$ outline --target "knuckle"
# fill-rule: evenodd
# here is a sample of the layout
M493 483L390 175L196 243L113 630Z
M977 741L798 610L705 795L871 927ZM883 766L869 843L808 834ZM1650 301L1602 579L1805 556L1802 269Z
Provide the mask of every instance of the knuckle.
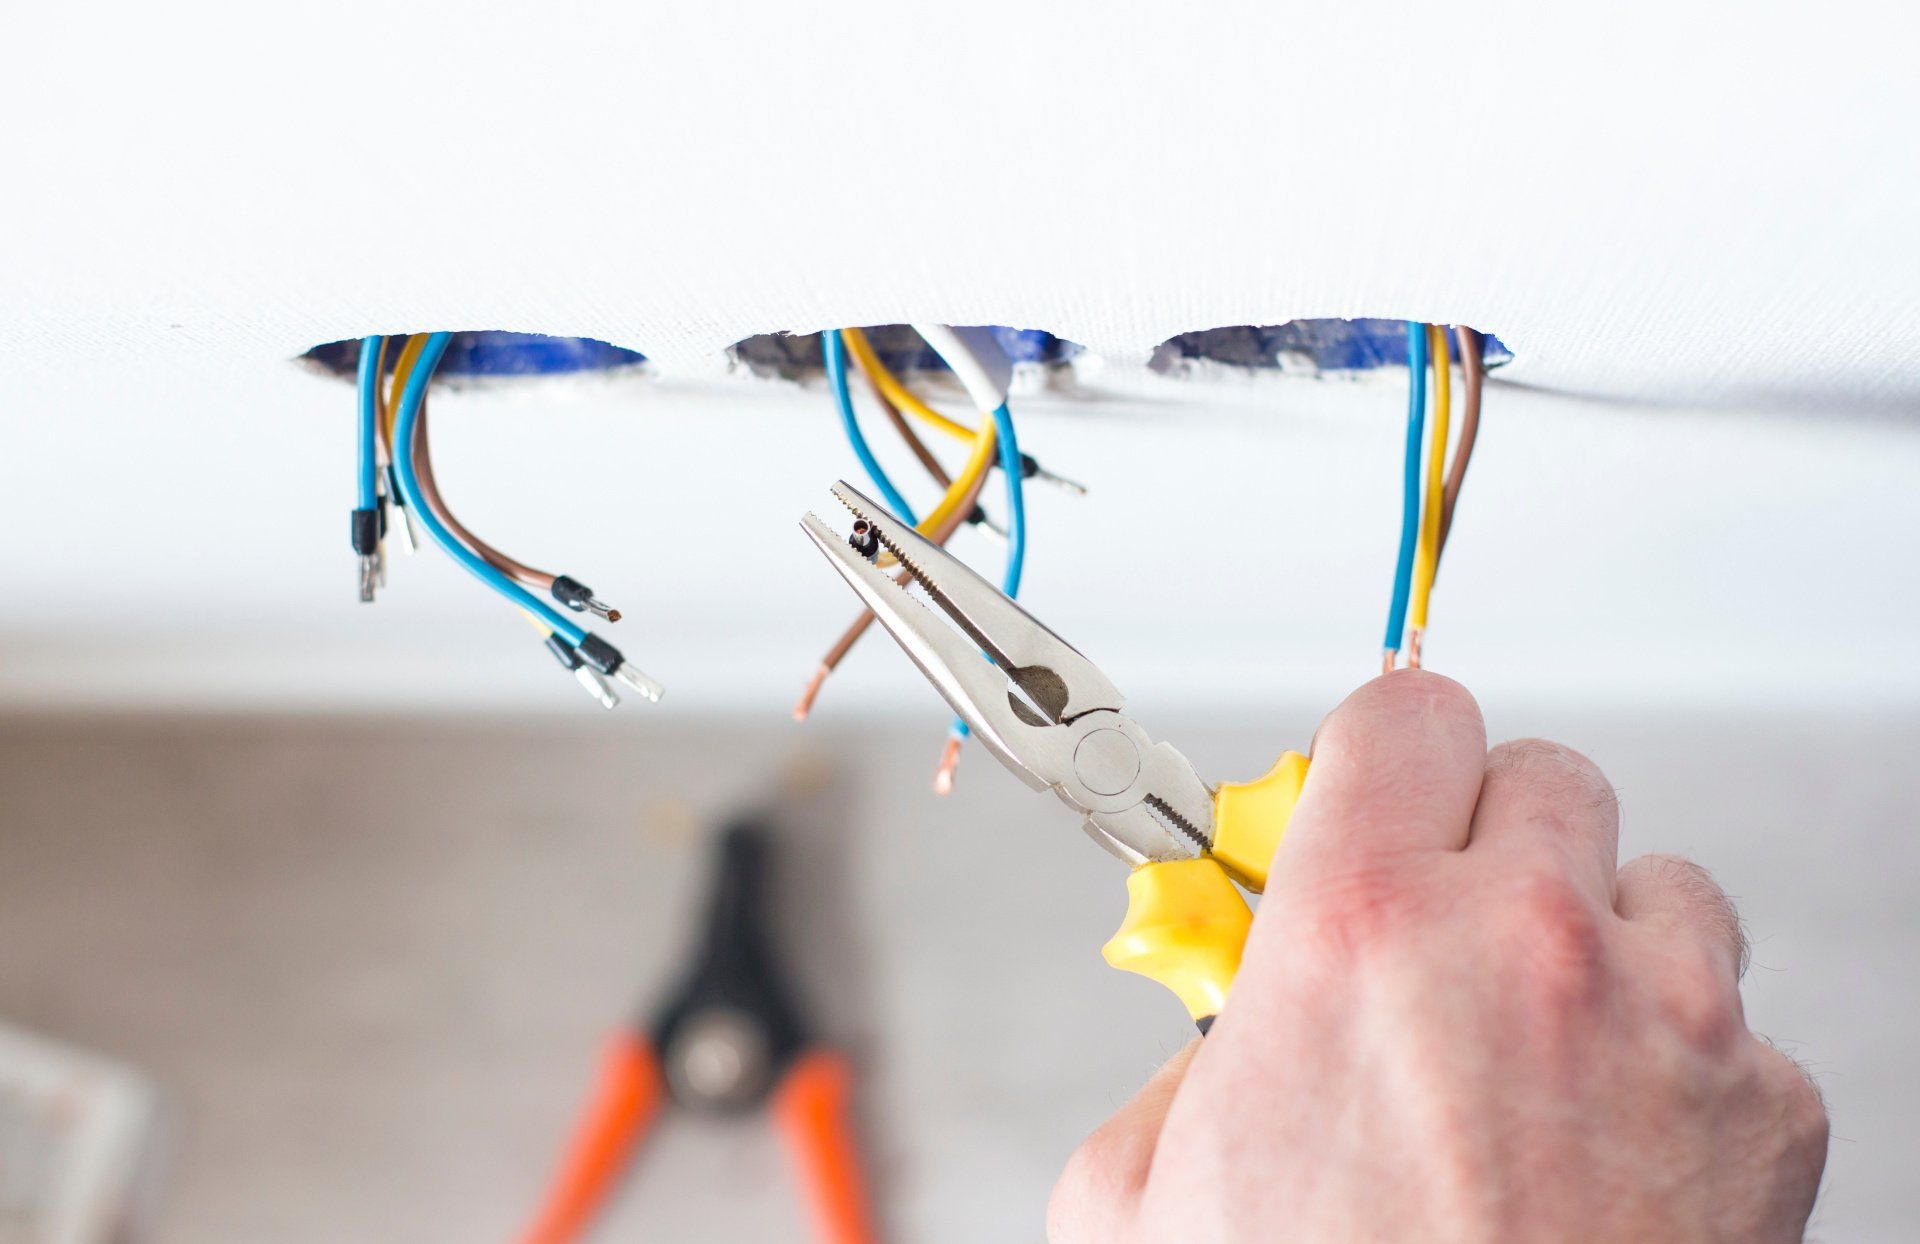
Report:
M1497 911L1503 925L1501 942L1514 950L1507 958L1529 1001L1546 1009L1549 1015L1571 1015L1585 1012L1598 1001L1606 980L1606 937L1599 913L1571 878L1554 872L1529 872L1517 878Z
M1824 1151L1831 1125L1824 1097L1814 1077L1804 1064L1761 1036L1762 1054L1768 1069L1768 1078L1782 1104L1783 1123L1791 1142L1798 1148Z
M1655 997L1660 1020L1687 1048L1705 1052L1719 1051L1745 1030L1737 993L1722 966L1709 953L1682 951L1670 958L1656 978Z
M1523 738L1498 744L1489 754L1487 767L1489 779L1515 781L1546 789L1557 797L1608 810L1617 810L1617 795L1609 780L1595 763L1583 754L1562 744L1541 738Z
M1681 891L1694 901L1724 902L1725 898L1711 873L1700 864L1684 856L1664 853L1657 853L1640 857L1635 864L1648 870L1654 878L1663 884Z
M1750 945L1745 926L1736 906L1709 871L1694 861L1678 855L1657 854L1641 857L1631 866L1645 870L1657 883L1680 894L1687 910L1715 946L1730 954L1734 962L1736 978L1744 977L1750 958Z

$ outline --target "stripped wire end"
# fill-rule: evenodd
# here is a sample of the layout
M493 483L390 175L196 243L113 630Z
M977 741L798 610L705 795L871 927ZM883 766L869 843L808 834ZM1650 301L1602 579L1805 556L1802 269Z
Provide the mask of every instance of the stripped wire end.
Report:
M1411 628L1408 652L1408 668L1422 668L1422 649L1424 634L1423 628Z
M987 533L1003 545L1007 543L1009 537L1005 528L994 522L982 507L977 506L965 521L972 526Z
M375 531L375 568L378 585L383 590L387 585L387 560L385 554L389 525L389 499L376 480Z
M1077 496L1087 496L1088 489L1084 484L1049 471L1030 455L1021 454L1022 479L1037 479L1069 492Z
M397 525L399 536L399 542L403 552L410 556L417 551L421 543L416 529L411 509L402 502L396 504L401 520Z
M549 590L559 603L576 612L584 612L609 622L620 621L621 613L596 597L591 589L569 575L558 575Z
M620 700L600 672L588 664L582 654L559 636L549 633L544 644L562 668L571 673L589 695L607 709L614 709Z
M804 688L801 696L792 710L794 720L802 723L806 720L826 678L831 673L831 667L823 662L816 669Z
M954 788L956 771L961 750L962 740L959 736L950 734L943 749L932 783L933 792L939 796L949 796Z
M1388 648L1383 650L1382 673L1387 674L1393 672L1396 667L1398 655L1398 649Z
M381 478L385 498L391 500L393 507L398 513L400 521L393 525L398 534L398 542L403 552L410 556L416 552L420 543L410 508L406 504L399 487L394 469L390 463Z
M354 509L351 514L351 546L357 557L357 574L359 599L363 603L371 603L375 598L376 587L384 581L380 556L380 511L372 506Z

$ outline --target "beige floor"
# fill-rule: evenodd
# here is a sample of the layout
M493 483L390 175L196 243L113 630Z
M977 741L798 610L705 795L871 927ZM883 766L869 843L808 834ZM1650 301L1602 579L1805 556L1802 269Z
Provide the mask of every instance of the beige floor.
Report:
M871 1163L891 1238L914 1241L1035 1240L1051 1176L1076 1140L1186 1036L1158 989L1104 969L1094 954L1124 905L1119 876L1049 801L1029 795L974 749L958 796L941 803L922 793L940 728L930 721L800 733L646 721L638 714L562 727L335 720L17 721L0 726L0 1018L113 1053L146 1068L166 1087L172 1119L160 1241L506 1241L539 1189L604 1034L665 983L701 885L700 827L730 809L768 798L787 808L789 884L782 918L820 1025L859 1056ZM1750 1016L1818 1069L1836 1115L1832 1168L1814 1239L1905 1242L1920 1228L1920 990L1919 723L1731 717L1597 722L1545 711L1494 718L1496 734L1551 732L1591 751L1623 789L1629 850L1685 850L1712 866L1742 902L1757 936ZM676 1118L651 1145L600 1238L686 1241L800 1238L781 1153L765 1127ZM1312 726L1304 716L1257 732L1161 726L1210 774L1248 775Z

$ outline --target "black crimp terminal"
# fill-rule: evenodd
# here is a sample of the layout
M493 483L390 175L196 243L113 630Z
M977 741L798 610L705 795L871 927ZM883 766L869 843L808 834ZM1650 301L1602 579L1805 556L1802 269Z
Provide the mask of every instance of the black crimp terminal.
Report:
M377 508L365 508L352 511L351 539L354 552L360 556L371 557L377 553L381 535L381 515Z
M1041 465L1030 453L1022 452L1020 458L1022 479L1031 479L1041 472ZM1001 468L1002 464L1000 457L996 454L990 464L990 469L996 470Z
M616 647L594 634L588 633L576 649L586 663L604 675L613 676L624 662L624 656Z
M550 634L544 644L565 670L572 671L581 667L584 662L578 652L557 635Z
M588 608L588 602L594 595L591 589L570 576L563 574L556 577L550 589L551 594L559 603L576 612L585 612Z

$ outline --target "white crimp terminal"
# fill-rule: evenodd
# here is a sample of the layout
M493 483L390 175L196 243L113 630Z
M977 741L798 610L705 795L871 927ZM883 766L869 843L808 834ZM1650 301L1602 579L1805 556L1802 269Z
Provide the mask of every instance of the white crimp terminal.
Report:
M410 511L401 493L390 463L382 470L377 479L377 488L379 495L387 499L391 507L399 515L398 540L403 552L410 555L416 552L420 542Z
M664 688L657 682L646 675L629 662L623 662L617 667L614 677L650 702L658 702L664 694Z
M375 592L378 575L375 556L371 554L360 554L358 558L358 586L359 598L362 603L372 603L375 599Z
M616 708L620 702L618 696L602 676L590 667L583 664L572 670L576 679L582 686L602 707L610 710Z
M395 526L398 532L398 542L403 552L410 555L416 552L419 545L419 541L414 526L411 508L396 500L394 507L401 519Z

